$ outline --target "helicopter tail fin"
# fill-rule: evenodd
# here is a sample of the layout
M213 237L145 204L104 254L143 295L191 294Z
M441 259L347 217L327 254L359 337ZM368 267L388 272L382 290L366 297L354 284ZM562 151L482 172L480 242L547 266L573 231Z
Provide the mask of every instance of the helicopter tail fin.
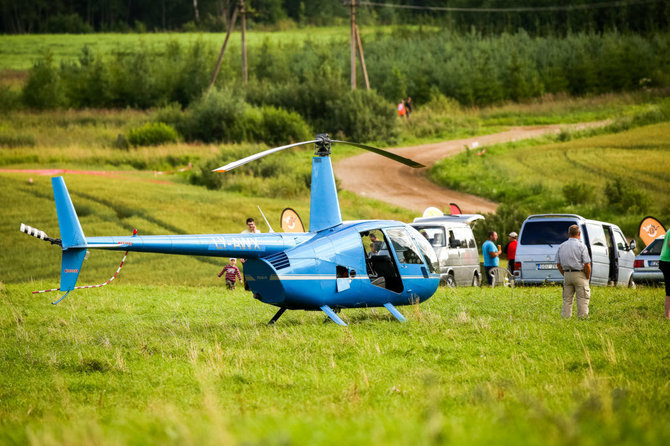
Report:
M53 177L52 183L58 219L63 251L62 255L61 276L60 290L69 292L75 287L86 252L86 240L77 215L65 184L63 177Z

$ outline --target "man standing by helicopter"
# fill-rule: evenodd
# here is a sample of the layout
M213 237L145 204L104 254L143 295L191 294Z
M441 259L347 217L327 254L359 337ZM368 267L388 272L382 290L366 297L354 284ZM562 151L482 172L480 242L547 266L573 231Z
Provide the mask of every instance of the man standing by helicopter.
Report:
M243 230L242 233L261 233L261 232L256 226L254 218L250 217L246 220L247 229Z
M253 217L250 217L246 219L246 221L247 229L243 230L242 232L243 234L254 233L261 233L261 232L256 226L255 221ZM244 269L242 270L244 286L245 290L249 290L246 279L246 277L244 274ZM245 263L245 259L241 258L239 263L243 264Z

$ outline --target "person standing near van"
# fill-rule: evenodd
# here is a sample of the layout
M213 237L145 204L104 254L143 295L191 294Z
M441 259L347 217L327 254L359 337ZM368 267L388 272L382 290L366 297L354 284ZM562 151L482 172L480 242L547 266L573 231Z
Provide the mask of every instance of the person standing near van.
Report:
M670 235L666 235L663 242L661 253L659 260L659 268L663 274L665 286L665 317L670 319Z
M568 232L569 238L559 246L556 256L556 262L559 271L564 278L562 297L563 296L562 317L569 319L572 315L573 298L576 293L577 307L577 314L579 318L587 317L589 313L590 287L589 281L591 273L591 260L586 245L580 241L581 232L578 225L570 225Z
M513 273L515 268L515 255L517 247L518 242L517 241L518 235L515 231L508 234L509 241L505 248L506 255L508 259L508 269L510 273Z
M484 260L484 268L488 285L492 285L493 278L491 277L490 272L492 268L499 266L499 257L502 252L500 244L496 247L495 243L498 239L498 234L494 231L490 231L488 240L482 245L482 252Z

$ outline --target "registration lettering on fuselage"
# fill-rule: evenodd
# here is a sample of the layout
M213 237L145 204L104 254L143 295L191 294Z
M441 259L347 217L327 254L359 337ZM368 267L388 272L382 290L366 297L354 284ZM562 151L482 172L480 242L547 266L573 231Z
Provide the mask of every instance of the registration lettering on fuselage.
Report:
M214 248L219 250L223 249L242 250L250 250L261 251L261 248L256 237L215 237L211 240L213 240Z

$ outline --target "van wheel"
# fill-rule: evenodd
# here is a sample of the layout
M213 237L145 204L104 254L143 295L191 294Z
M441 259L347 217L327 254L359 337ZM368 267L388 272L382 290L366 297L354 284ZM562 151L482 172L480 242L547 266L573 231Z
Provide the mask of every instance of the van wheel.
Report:
M479 275L475 274L474 274L472 282L472 286L475 287L480 287L480 280Z
M636 284L632 277L632 275L628 283L628 288L632 289L636 289Z
M452 288L456 287L456 283L454 277L454 275L450 273L447 277L445 283L447 287Z

